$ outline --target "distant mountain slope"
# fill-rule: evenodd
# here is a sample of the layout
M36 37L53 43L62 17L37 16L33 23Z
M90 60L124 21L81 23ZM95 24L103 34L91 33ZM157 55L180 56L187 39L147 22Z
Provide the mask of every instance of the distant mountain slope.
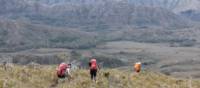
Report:
M167 9L174 12L175 13L184 15L186 17L191 19L195 21L200 21L199 19L200 17L200 0L128 0L131 2L136 4L134 5L153 7L159 7ZM192 13L188 13L188 12L192 11L193 11ZM188 14L186 15L187 14L182 14L182 13L186 13ZM189 14L189 17L188 15Z
M106 12L103 10L107 10L107 8L112 8L114 11L113 7L122 8L120 9L125 9L125 11L129 10L133 8L137 9L138 5L139 7L158 8L162 8L163 12L167 12L171 11L178 14L182 12L188 11L191 10L199 12L200 6L199 7L200 1L198 0L124 0L126 1L120 0L36 0L38 1L32 0L2 0L0 1L1 7L0 5L1 10L0 11L1 15L2 15L13 18L18 18L19 16L35 18L42 19L48 19L48 21L46 22L52 23L49 21L56 20L61 20L60 22L57 22L57 25L61 25L61 23L67 24L68 23L62 20L68 20L73 16L76 18L75 16L80 16L80 13L84 15L84 16L88 16L87 18L93 19L93 17L100 17L94 14L103 14ZM77 23L75 20L79 21L80 20L74 19L72 23L72 24ZM120 11L120 13L125 14L130 14L132 13L127 13ZM108 12L105 13L117 14L119 14L118 13ZM90 20L85 18L84 18L85 21ZM165 18L171 18L169 17L162 17ZM109 4L111 5L109 6L105 6ZM167 11L163 9L167 9L169 11ZM196 18L196 16L198 14L194 14ZM162 12L157 12L159 13L154 13L157 14ZM97 13L99 11L102 13ZM169 23L168 21L164 23ZM85 12L80 12L80 11L84 11ZM52 13L56 13L57 14L52 14ZM142 12L143 10L139 11ZM120 18L122 18L121 15ZM145 13L148 14L150 13ZM102 17L101 15L100 18ZM158 19L160 18L159 16Z
M105 41L126 40L136 41L143 42L167 42L172 41L173 44L175 39L175 41L181 41L181 43L186 40L192 40L192 45L194 40L196 44L197 37L192 36L190 37L187 36L179 37L180 34L173 36L170 35L176 34L177 30L188 28L192 29L195 25L187 16L174 13L171 9L162 7L166 6L158 3L164 3L164 1L150 0L148 2L144 2L136 0L125 1L117 0L57 0L15 0L1 0L0 3L0 26L0 32L2 37L0 37L0 46L2 51L7 50L14 51L12 50L17 50L42 47L46 47L51 48L55 47L60 48L88 48L96 46L96 45ZM176 0L171 0L166 3L171 3ZM152 5L148 3L156 3ZM5 48L12 48L11 50ZM172 6L169 4L170 8Z
M175 12L178 11L178 12L187 10L191 9L195 10L199 10L200 6L199 7L200 1L198 0L36 0L39 1L41 3L49 5L56 5L66 3L74 3L78 4L82 3L89 4L101 3L110 2L123 2L134 3L134 5L139 6L157 7L160 7L175 11ZM34 1L32 0L27 0L30 1Z
M193 10L199 10L200 6L199 7L200 1L198 0L128 0L131 2L135 3L137 5L147 6L154 7L160 7L165 8L169 10L171 10L175 12L179 12L188 10L192 9Z
M199 11L200 10L200 6L199 3L200 5L200 0L179 0L179 2L174 10L176 12L180 12L190 10L195 10Z
M47 1L35 2L31 0L31 2L25 1L5 0L7 1L0 2L2 10L1 12L2 16L8 17L13 19L28 18L33 23L41 24L42 23L50 25L59 26L66 26L75 27L79 26L100 25L106 25L110 26L115 25L113 26L120 25L125 25L146 26L144 25L153 26L174 27L184 27L188 25L188 20L180 16L173 13L166 9L162 9L159 7L152 7L138 6L133 3L125 3L121 1L109 0L104 0L106 1L100 0L96 2L95 2L84 0L78 0L72 1L68 0L60 0L60 3L64 2L65 1L65 3L61 4L57 4L55 3L59 3L59 1L54 1L55 5L51 5L42 3L43 2L49 3L53 3L53 1ZM14 3L11 6L10 3Z
M96 34L79 31L74 30L70 29L61 28L57 28L41 25L34 25L32 24L19 21L9 20L4 19L3 21L1 18L0 25L0 41L0 47L2 51L13 51L17 50L34 48L45 47L58 47L75 48L79 48L90 47L96 45L95 39Z

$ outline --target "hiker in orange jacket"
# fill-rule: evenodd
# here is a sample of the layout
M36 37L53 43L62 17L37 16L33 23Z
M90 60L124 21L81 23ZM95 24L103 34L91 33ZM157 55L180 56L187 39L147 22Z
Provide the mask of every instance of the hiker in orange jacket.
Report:
M90 70L91 80L97 81L96 80L97 72L99 67L98 66L96 59L91 59L89 63Z
M134 64L134 70L137 74L138 73L141 71L141 62L138 62Z

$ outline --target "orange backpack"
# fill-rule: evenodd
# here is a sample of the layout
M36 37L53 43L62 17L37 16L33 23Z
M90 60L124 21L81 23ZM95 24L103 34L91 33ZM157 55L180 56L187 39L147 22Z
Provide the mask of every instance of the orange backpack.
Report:
M134 64L134 68L135 72L139 73L141 70L141 62L138 62Z

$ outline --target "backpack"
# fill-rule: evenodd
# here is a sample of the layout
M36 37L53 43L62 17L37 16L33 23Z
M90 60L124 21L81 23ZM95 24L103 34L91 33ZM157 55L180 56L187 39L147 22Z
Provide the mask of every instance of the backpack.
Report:
M63 63L61 63L58 68L57 71L57 75L60 76L64 76L67 68L69 66L67 64Z
M136 64L135 62L134 69L138 74L140 72L141 68L141 62L137 62Z
M65 74L65 70L59 69L57 71L57 75L60 76L64 76Z
M97 65L96 60L91 60L90 64L91 63L90 69L97 69Z

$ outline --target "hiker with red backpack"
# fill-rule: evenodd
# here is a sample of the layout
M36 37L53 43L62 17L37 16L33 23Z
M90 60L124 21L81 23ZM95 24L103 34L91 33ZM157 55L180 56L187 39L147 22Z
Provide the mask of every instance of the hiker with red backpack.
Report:
M57 74L58 78L62 78L71 77L70 71L71 65L71 64L62 63L58 66L57 70Z
M98 66L96 59L91 59L89 63L90 70L91 80L92 80L96 81L97 71L99 67Z

